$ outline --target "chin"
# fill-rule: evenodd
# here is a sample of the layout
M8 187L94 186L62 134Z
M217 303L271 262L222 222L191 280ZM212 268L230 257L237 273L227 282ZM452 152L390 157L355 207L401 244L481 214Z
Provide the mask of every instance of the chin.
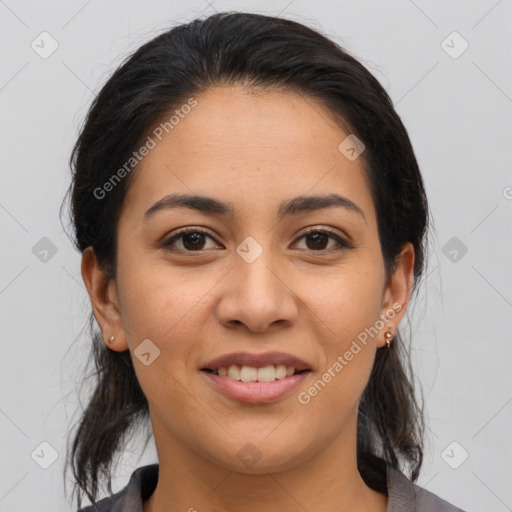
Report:
M262 474L279 472L290 469L309 459L321 447L307 446L302 435L298 437L280 436L271 429L255 429L254 435L246 431L244 435L236 436L230 439L227 446L220 443L216 444L218 448L224 448L223 452L218 451L213 453L208 449L210 460L227 470L247 474Z

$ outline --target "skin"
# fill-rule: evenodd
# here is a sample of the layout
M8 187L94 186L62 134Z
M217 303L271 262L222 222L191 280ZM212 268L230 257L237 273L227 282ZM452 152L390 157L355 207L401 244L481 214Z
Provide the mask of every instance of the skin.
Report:
M150 499L144 502L144 512L199 511L386 511L388 497L365 486L356 466L357 406L370 374L377 348L385 347L384 331L395 333L408 305L413 279L414 250L410 242L403 246L394 275L387 281L378 237L376 214L363 168L363 157L350 162L337 148L347 135L321 104L291 92L277 91L258 93L239 87L212 87L197 98L198 104L141 162L125 200L118 227L118 263L116 279L108 279L90 248L83 253L82 275L107 346L114 351L131 351L137 377L147 398L160 467L159 483ZM308 361L313 370L295 393L273 404L243 404L223 396L211 386L199 369L216 356L236 351L263 352L273 350L287 352ZM397 302L403 307L332 380L306 405L299 402L296 394L307 389L347 350L360 332L371 326ZM234 204L234 218L206 214L183 208L159 212L144 222L144 212L169 193L201 194ZM329 208L277 220L276 212L280 201L302 195L335 193L348 197L363 210L365 218L344 208ZM334 238L318 242L302 235L307 226L331 230L354 245L352 249L340 247ZM141 341L149 338L160 350L160 355L147 367L132 353ZM235 250L248 235L254 238L264 250L254 262L248 264ZM202 239L177 239L173 248L162 245L180 228L190 226L209 233ZM249 441L258 448L262 458L250 468L242 464L236 453Z

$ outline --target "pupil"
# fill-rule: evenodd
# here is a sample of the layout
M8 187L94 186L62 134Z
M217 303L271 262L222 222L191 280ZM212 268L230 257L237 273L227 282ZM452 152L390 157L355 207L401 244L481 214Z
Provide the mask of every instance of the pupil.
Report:
M188 249L199 249L202 247L197 247L197 245L203 235L200 233L189 233L191 234L186 234L183 240L184 246ZM190 244L187 242L191 239L192 239L192 243Z
M313 249L321 249L325 248L325 243L328 238L326 234L322 233L316 233L308 235L307 234L308 248ZM189 233L184 236L183 239L184 246L188 249L201 249L201 243L203 235L200 233ZM199 243L200 247L197 247ZM309 243L312 241L312 244Z
M313 248L317 248L318 250L318 243L321 246L325 244L322 244L322 240L324 243L327 238L327 235L323 233L314 233L316 234L309 235L309 240L313 239L314 246ZM308 243L308 248L312 249ZM321 249L325 247L320 247Z

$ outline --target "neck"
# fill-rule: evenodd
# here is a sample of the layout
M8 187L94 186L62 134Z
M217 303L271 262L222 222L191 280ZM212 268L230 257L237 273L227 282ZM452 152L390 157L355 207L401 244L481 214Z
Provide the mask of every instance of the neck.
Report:
M159 477L156 489L150 498L144 502L144 512L201 512L207 510L211 512L233 512L241 510L245 512L281 512L285 510L296 510L340 512L386 512L388 499L385 495L374 491L365 484L357 469L356 452L356 434L357 416L332 443L315 456L285 470L255 474L241 473L219 466L178 444L167 450L159 450ZM162 447L157 434L163 431L153 428L158 446Z

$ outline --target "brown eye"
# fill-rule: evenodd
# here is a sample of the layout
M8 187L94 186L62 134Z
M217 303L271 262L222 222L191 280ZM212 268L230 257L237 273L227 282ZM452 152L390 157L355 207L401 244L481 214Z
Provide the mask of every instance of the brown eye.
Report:
M335 250L340 250L344 248L351 248L352 246L345 240L338 235L326 230L310 229L307 233L298 238L298 240L306 239L306 249L316 252ZM329 239L333 240L338 243L338 247L328 247Z
M316 250L324 250L328 244L330 236L324 233L318 232L317 233L313 233L305 236L306 240L311 242L311 244L307 244L309 249Z
M204 233L188 233L182 236L182 242L184 246L187 250L193 250L202 249L204 245Z
M186 228L174 235L163 244L164 247L177 252L182 252L189 253L198 252L212 248L204 246L207 244L207 239L214 240L211 235L204 231L196 228ZM304 239L306 242L305 250L315 252L326 252L335 251L352 248L352 245L338 235L328 230L309 229L306 233L297 239L297 241ZM329 247L329 240L335 241L334 246ZM177 246L177 242L181 242L181 247Z
M168 247L173 250L187 252L193 252L205 250L206 238L213 239L209 234L201 230L192 228L188 228L178 233L164 243L164 247ZM181 241L182 247L176 247L176 242Z

